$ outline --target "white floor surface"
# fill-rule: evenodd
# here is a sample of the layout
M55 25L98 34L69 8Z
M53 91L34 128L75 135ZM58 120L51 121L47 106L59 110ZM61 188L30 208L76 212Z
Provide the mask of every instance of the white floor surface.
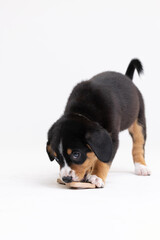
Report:
M40 153L34 152L26 154L22 163L21 154L17 155L16 165L14 157L11 165L7 163L8 154L1 156L6 162L5 168L1 169L0 182L0 239L5 240L14 239L18 240L23 239L71 239L124 239L136 240L143 239L149 239L160 240L160 225L159 221L160 211L160 190L159 185L160 179L160 175L155 162L152 165L152 175L147 177L136 176L133 172L134 170L131 157L127 161L128 151L124 154L124 149L121 149L118 154L108 176L105 188L101 189L81 190L72 190L56 183L56 179L58 175L58 167L56 162L50 163L45 153ZM31 164L31 158L33 158L33 162Z

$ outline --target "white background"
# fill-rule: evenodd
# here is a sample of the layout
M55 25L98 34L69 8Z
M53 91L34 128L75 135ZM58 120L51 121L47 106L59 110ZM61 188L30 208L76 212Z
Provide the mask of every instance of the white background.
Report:
M0 135L0 239L4 240L17 239L89 239L138 239L160 239L160 225L159 221L160 209L160 190L159 127L160 116L159 111L160 96L159 91L160 83L159 62L160 50L160 8L158 0L146 1L142 0L124 1L64 0L43 1L33 0L0 0L0 110L1 114ZM127 131L120 134L120 146L110 172L104 189L86 190L70 190L57 184L58 168L56 162L50 162L45 151L46 136L48 129L62 114L68 97L72 89L79 81L87 79L100 72L108 70L114 70L124 73L130 61L134 57L140 58L144 66L144 74L140 79L135 72L134 81L143 94L145 100L148 131L148 140L146 146L146 160L152 171L152 177L141 177L134 175L134 170L131 153L131 140Z

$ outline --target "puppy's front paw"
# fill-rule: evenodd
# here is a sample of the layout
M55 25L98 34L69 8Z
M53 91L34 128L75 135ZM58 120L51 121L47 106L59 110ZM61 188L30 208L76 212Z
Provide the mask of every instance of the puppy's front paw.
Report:
M144 165L139 163L135 163L135 174L143 176L146 176L151 175L151 172L148 167Z
M99 177L95 175L92 175L88 174L86 178L87 182L89 182L96 185L96 187L101 188L105 187L104 186L104 184L103 180Z

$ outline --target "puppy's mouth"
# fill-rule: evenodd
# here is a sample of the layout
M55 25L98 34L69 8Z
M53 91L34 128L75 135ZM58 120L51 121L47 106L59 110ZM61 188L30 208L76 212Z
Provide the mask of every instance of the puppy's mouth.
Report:
M79 179L77 175L76 175L74 170L68 169L63 169L65 168L61 169L61 170L59 174L60 179L65 182L68 183L68 182L79 181Z
M77 177L76 175L74 171L73 171L71 175L71 173L68 175L62 176L61 173L59 175L61 180L66 183L73 182L86 182L87 180L87 172L82 179L79 179L78 175Z
M87 182L87 176L88 175L84 176L84 178L80 180L77 178L76 179L71 177L71 176L64 177L63 176L61 180L66 183L75 182Z
M87 181L87 177L88 171L85 172L85 174L83 173L84 174L80 174L80 171L78 175L77 172L70 167L66 165L60 169L60 171L59 176L62 181L66 183L73 182L85 182Z

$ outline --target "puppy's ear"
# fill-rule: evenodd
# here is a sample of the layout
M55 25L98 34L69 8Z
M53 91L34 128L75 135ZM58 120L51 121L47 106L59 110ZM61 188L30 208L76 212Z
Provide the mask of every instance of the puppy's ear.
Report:
M106 130L102 128L98 128L100 129L97 129L90 131L86 134L86 138L87 142L92 150L95 154L99 160L106 163L110 161L111 160L112 152L112 142L111 138Z
M53 124L51 128L49 129L48 134L48 141L46 146L46 150L48 154L50 160L52 161L57 157L56 150L58 146L60 135L60 125L58 121L54 124Z
M52 161L55 159L55 155L54 151L53 151L51 146L49 142L47 142L46 149L48 156L51 162Z

